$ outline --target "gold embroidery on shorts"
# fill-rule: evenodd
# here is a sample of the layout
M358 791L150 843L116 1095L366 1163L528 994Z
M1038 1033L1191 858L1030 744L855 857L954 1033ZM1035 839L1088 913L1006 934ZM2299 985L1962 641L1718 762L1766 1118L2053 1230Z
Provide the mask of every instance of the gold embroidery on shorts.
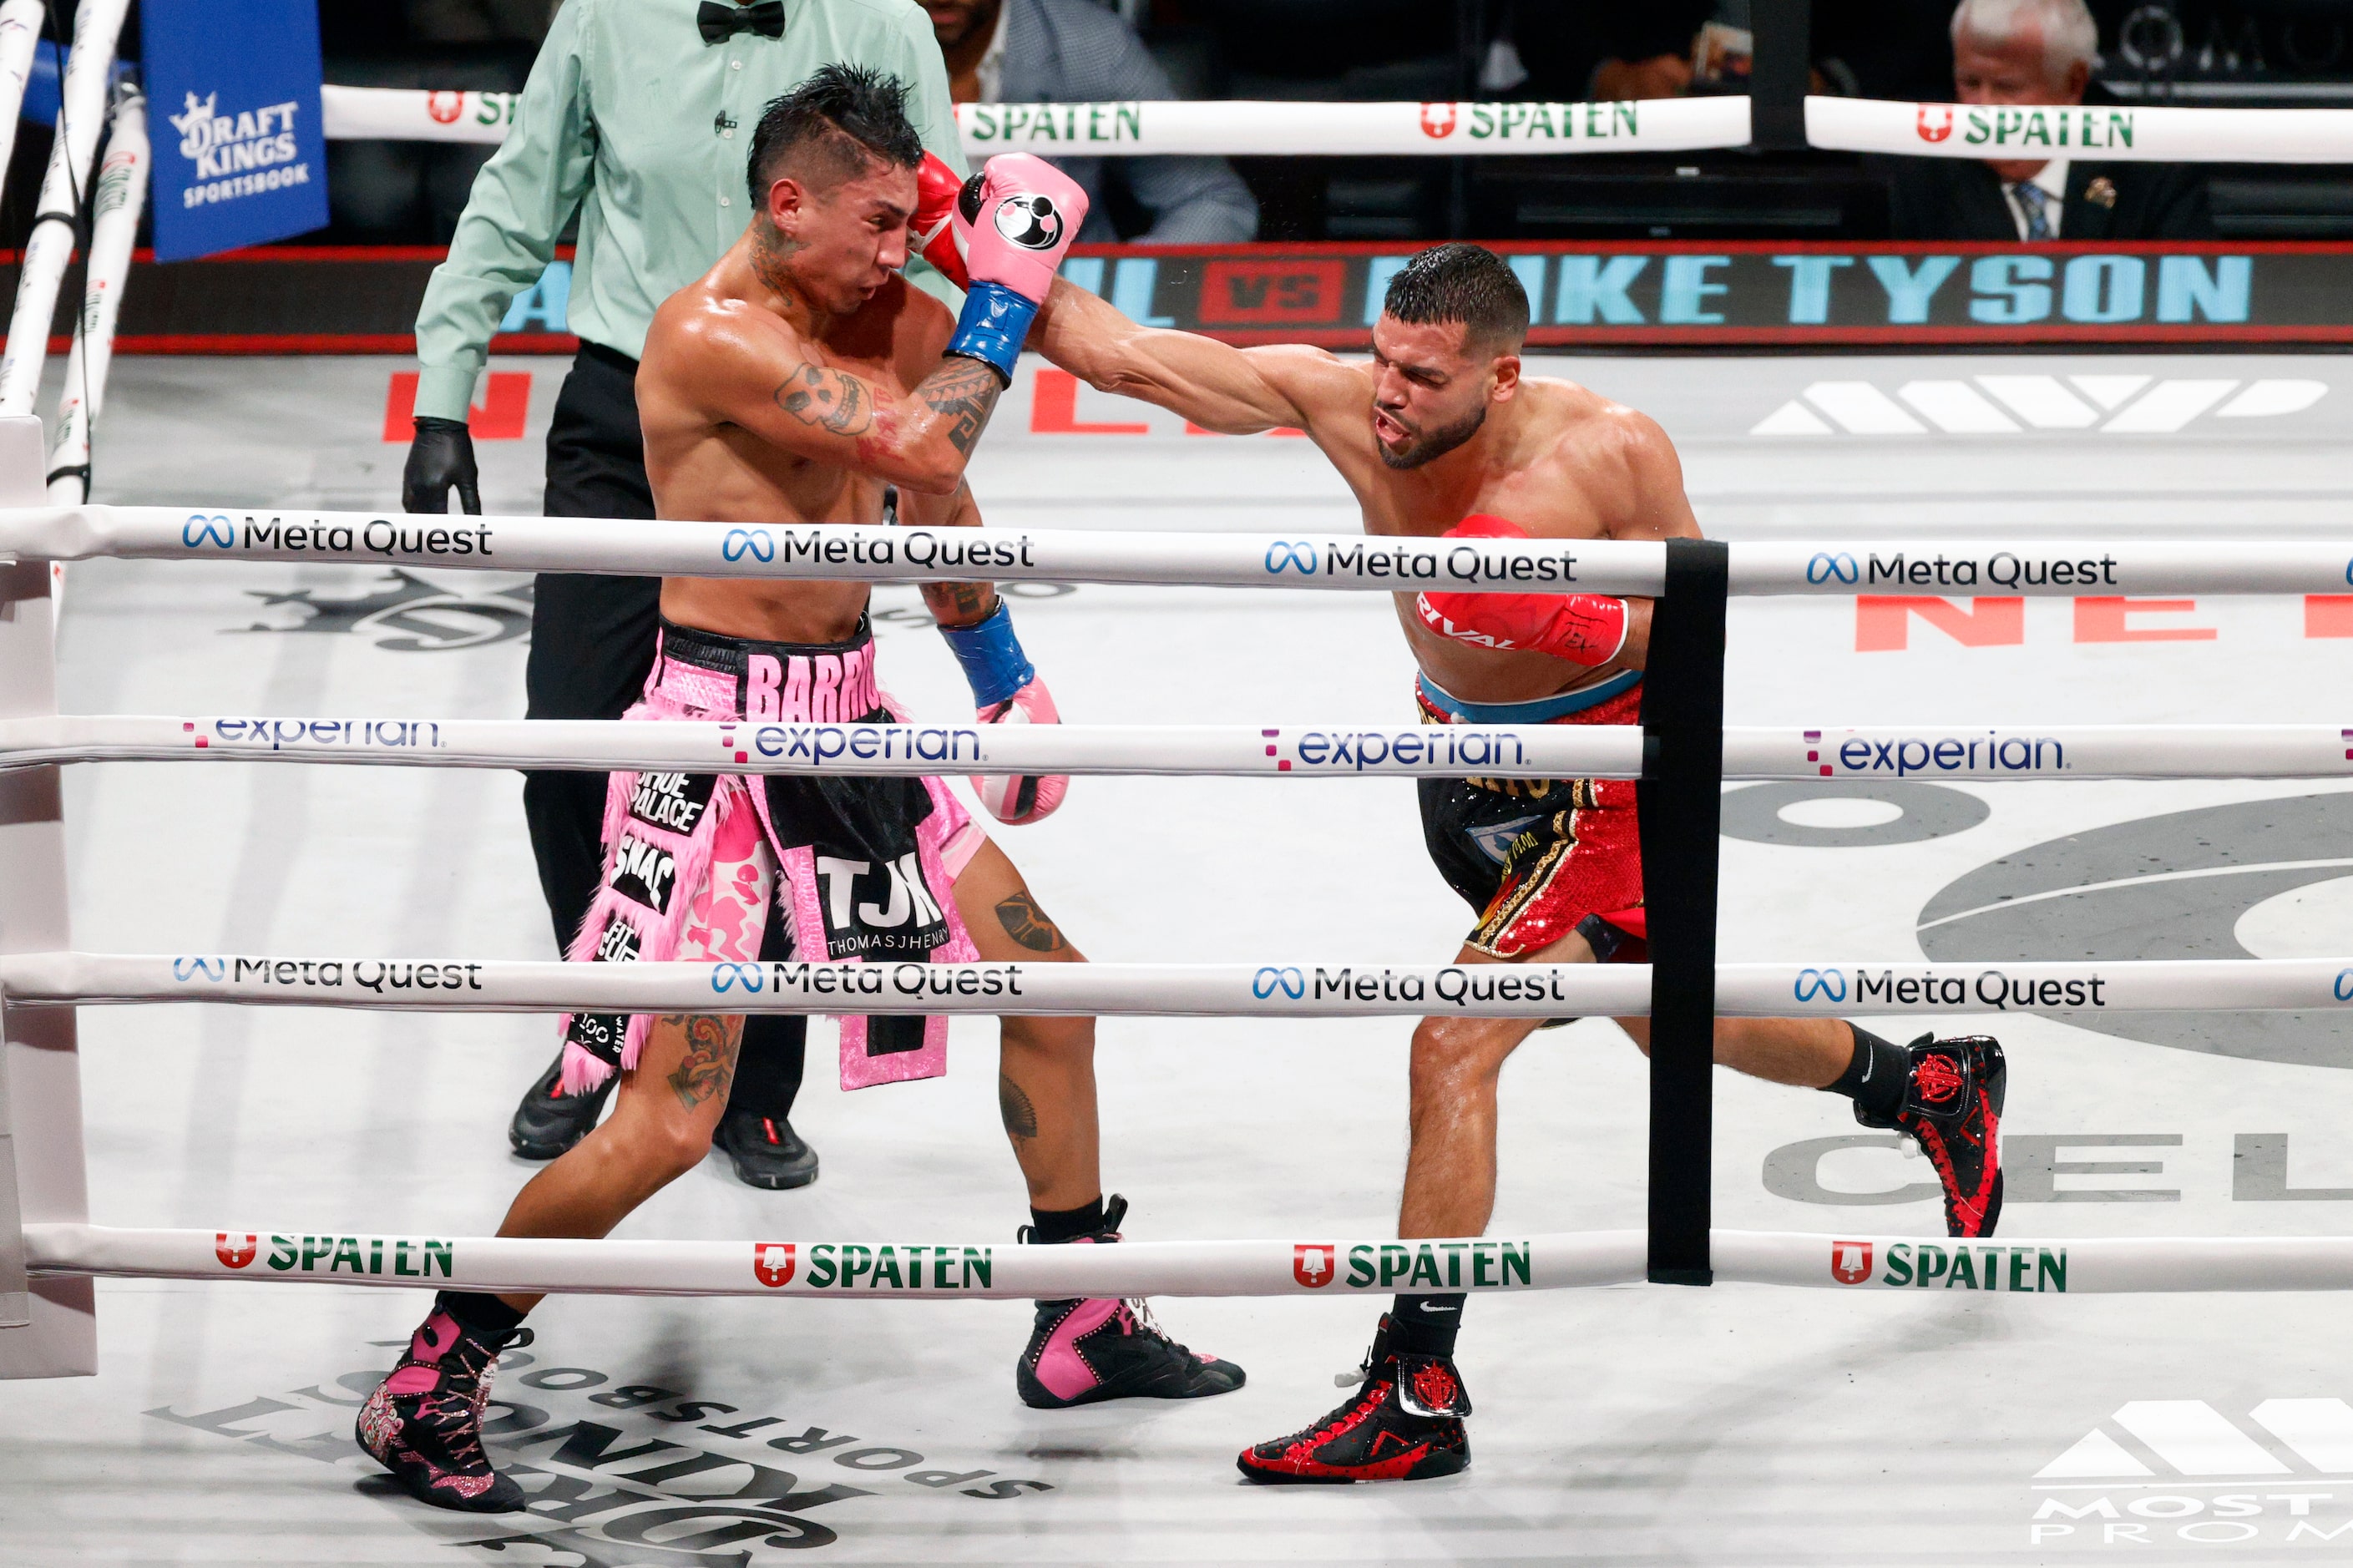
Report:
M1529 904L1543 894L1577 847L1573 811L1556 812L1546 824L1527 829L1515 837L1506 853L1503 875L1507 885L1512 880L1516 865L1525 853L1541 849L1542 856L1523 879L1490 904L1472 939L1472 945L1492 952L1493 943L1507 931Z

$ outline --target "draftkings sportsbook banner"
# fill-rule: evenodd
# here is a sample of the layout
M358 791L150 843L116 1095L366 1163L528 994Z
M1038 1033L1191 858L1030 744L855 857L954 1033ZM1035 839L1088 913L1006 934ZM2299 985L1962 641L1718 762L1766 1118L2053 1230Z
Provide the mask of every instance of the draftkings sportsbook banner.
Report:
M1532 343L1542 348L1627 345L1806 346L1810 344L2226 343L2324 344L2353 342L2353 246L2328 244L2153 246L1844 246L1681 242L1624 245L1499 244L1532 300ZM363 249L269 247L159 267L142 254L122 304L118 349L129 353L412 353L416 308L440 252L420 247ZM1345 350L1366 348L1387 285L1415 247L1370 244L1081 247L1062 271L1141 322L1205 332L1239 342L1305 342ZM572 352L565 328L571 263L561 259L512 304L494 346L500 353ZM0 288L14 289L14 257L0 257ZM72 285L61 291L61 310L81 296Z

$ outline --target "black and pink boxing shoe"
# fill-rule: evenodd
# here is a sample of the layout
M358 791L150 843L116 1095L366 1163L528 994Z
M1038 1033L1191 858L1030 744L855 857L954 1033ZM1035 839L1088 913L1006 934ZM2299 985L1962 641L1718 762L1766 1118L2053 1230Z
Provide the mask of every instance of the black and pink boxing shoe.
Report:
M1122 1398L1187 1399L1215 1396L1241 1387L1247 1376L1239 1365L1191 1351L1162 1331L1143 1302L1100 1299L1039 1300L1032 1337L1017 1364L1017 1390L1024 1404L1035 1408L1061 1408ZM1109 1244L1121 1240L1117 1228L1128 1205L1115 1194L1106 1201L1102 1229L1072 1240L1071 1245ZM1023 1226L1019 1239L1031 1243L1030 1227Z
M419 1500L448 1510L484 1513L522 1511L527 1502L521 1487L491 1468L481 1441L480 1425L498 1355L503 1349L530 1343L533 1331L520 1327L497 1333L469 1329L438 1305L415 1334L402 1360L363 1405L354 1428L357 1443Z

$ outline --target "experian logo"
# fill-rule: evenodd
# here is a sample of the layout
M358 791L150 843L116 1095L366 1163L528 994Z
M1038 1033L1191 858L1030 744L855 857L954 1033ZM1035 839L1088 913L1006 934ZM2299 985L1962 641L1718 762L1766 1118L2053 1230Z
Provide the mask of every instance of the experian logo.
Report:
M1950 738L1850 739L1841 743L1834 754L1838 768L1850 774L1885 773L1899 777L1923 773L2054 773L2067 769L2063 742L2053 737L2003 736L1990 731L1981 737Z

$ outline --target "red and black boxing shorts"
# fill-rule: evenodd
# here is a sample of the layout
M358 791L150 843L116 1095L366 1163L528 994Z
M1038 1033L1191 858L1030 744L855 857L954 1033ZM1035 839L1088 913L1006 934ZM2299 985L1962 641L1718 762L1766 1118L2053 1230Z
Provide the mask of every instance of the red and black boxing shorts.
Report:
M1466 943L1480 952L1505 961L1528 956L1575 932L1584 936L1599 962L1645 962L1647 929L1633 781L1422 779L1418 786L1425 842L1434 865L1479 916ZM1641 673L1628 670L1581 690L1529 702L1493 704L1463 702L1420 676L1416 694L1426 723L1639 724Z

